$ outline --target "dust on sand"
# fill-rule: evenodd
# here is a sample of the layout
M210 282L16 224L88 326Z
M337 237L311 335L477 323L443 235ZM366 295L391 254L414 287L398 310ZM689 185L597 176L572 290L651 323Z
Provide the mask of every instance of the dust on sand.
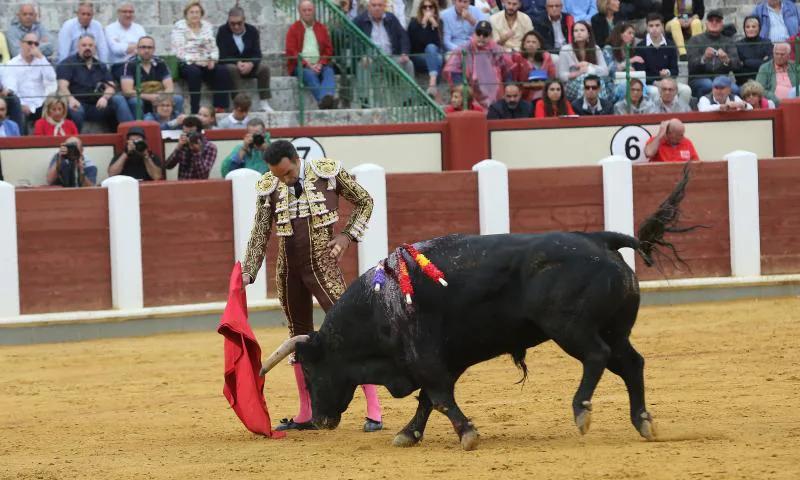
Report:
M447 419L434 411L421 446L408 449L391 447L392 436L413 416L415 398L393 399L381 388L386 430L368 435L360 431L366 409L360 390L336 431L291 433L286 440L268 440L252 435L243 428L222 395L222 336L212 332L0 348L0 478L259 478L484 478L489 476L555 478L717 478L731 479L800 478L800 348L799 300L795 298L642 309L631 340L644 356L647 400L658 429L660 442L645 442L629 423L627 394L622 380L607 371L595 393L592 428L581 438L571 418L570 402L580 377L580 364L550 343L527 352L531 376L523 388L515 384L520 375L507 356L471 368L457 385L457 400L482 434L478 451L463 452ZM297 409L292 370L282 363L267 380L267 400L274 423ZM284 328L257 329L256 333L264 351L269 351L287 336Z

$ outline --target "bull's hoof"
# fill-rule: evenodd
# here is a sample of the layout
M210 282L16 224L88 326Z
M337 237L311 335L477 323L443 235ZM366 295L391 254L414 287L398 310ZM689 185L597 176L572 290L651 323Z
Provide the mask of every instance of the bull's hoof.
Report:
M642 412L641 417L642 420L638 429L641 436L649 441L653 441L657 439L656 425L651 415L647 412Z
M400 431L394 438L392 444L396 447L410 447L414 446L421 440L422 436L420 432L415 431L412 435L404 431Z
M586 434L589 430L591 423L591 411L592 407L591 402L587 401L582 401L583 408L580 412L575 418L575 422L581 434L582 435Z
M476 449L478 445L479 441L479 435L477 430L472 429L465 431L461 437L461 443L462 449L466 451L470 451Z

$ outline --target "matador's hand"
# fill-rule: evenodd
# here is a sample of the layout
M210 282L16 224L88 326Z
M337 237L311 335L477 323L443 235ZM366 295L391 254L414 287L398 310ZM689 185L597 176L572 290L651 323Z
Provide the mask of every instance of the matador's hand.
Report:
M252 282L252 280L249 274L245 273L243 273L242 276L242 287L243 289Z
M327 243L327 246L331 248L330 256L338 261L340 261L350 244L350 238L341 233L335 236L332 240Z

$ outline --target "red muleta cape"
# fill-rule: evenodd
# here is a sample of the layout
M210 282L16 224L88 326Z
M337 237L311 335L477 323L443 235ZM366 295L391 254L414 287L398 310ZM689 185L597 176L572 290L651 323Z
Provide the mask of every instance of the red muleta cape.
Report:
M237 261L231 275L228 300L217 331L225 337L224 344L225 365L223 393L234 411L249 431L273 438L284 438L286 433L273 431L265 399L263 394L265 379L259 376L261 365L261 350L248 322L246 294L242 287L242 266Z

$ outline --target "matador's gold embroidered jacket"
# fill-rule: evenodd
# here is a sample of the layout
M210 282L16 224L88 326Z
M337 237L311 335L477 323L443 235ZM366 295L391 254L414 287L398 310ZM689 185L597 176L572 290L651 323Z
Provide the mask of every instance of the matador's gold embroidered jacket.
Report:
M340 161L325 158L316 160L304 160L303 190L299 199L295 197L294 191L269 172L265 173L257 184L257 203L254 223L248 243L242 268L251 278L255 279L263 260L274 219L276 226L276 235L288 242L293 234L291 219L310 217L312 229L330 227L338 221L338 203L340 195L353 204L354 208L342 233L357 243L362 238L372 213L373 201L368 192L342 167Z

